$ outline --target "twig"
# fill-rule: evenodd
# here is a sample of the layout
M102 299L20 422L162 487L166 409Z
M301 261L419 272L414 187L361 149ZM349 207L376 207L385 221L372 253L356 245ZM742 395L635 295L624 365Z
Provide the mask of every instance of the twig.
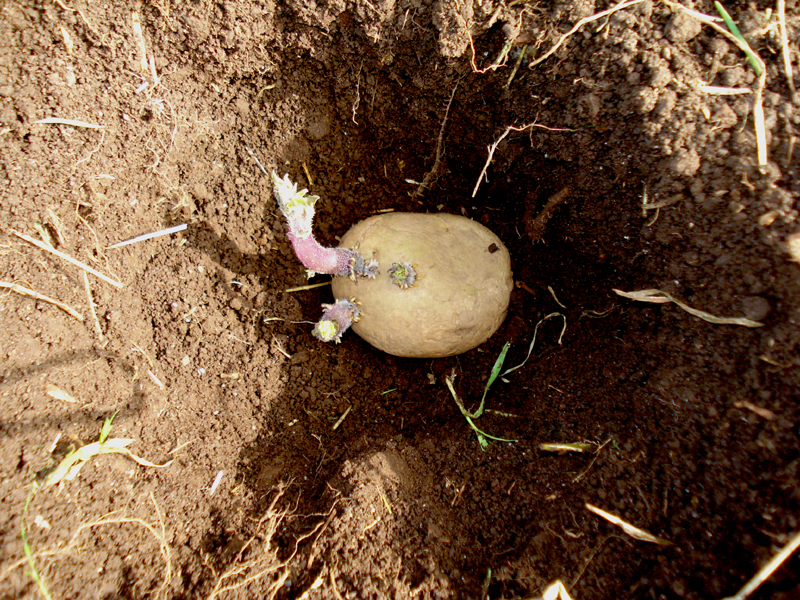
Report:
M93 298L87 274L84 270L83 273L84 286L89 303L90 313L93 318L96 330L101 342L105 339L104 338L97 315Z
M542 240L547 223L553 215L556 209L567 197L570 191L569 187L565 186L558 192L549 198L545 206L536 218L532 218L527 213L525 216L525 226L526 232L531 240L534 243Z
M593 448L593 445L588 443L542 443L538 446L540 450L550 452L587 452Z
M784 70L788 85L793 97L796 93L796 90L793 79L793 73L790 50L786 26L785 9L785 0L777 0L776 8L778 15L780 33L782 49L782 56L784 64Z
M64 227L61 220L52 209L48 207L47 210L48 216L49 216L58 241L59 245L65 245L65 238L63 234Z
M763 583L799 546L800 548L800 533L797 533L790 541L787 545L764 566L737 594L724 600L743 600Z
M678 202L681 198L677 197L662 201L649 203L647 186L645 183L643 190L642 201L641 205L643 218L647 218L647 210L658 210L672 205Z
M351 411L352 409L352 405L350 405L336 422L331 429L335 430L339 427Z
M314 183L306 163L304 160L302 163L302 167L306 175L309 185L309 186L313 187Z
M548 285L547 288L548 290L551 294L556 303L562 308L566 310L567 308L566 306L559 301L552 287Z
M123 284L110 278L91 267L73 258L66 254L43 243L31 237L10 228L10 232L17 237L47 252L49 252L94 275L109 284L119 289L123 288Z
M445 114L440 127L435 154L435 161L430 171L426 174L416 190L411 197L415 198L421 195L425 188L426 190L435 176L439 168L443 152L442 149L443 136L449 113L458 85L457 81L451 93L447 106Z
M767 420L772 421L776 418L775 414L770 410L763 407L758 406L746 400L742 400L744 401L734 402L734 406L738 408L745 408L749 410L755 414Z
M486 172L492 160L495 151L502 140L509 135L512 131L519 132L536 127L555 132L574 132L575 130L567 128L552 128L535 123L531 123L520 127L508 126L498 139L494 143L487 147L488 153L486 162L479 176L472 193L473 199L476 195L479 187L486 174Z
M324 282L302 286L294 287L285 289L283 293L292 293L301 291L305 291L329 285L331 285L331 281Z
M544 61L555 53L567 39L577 32L580 28L589 23L595 21L636 4L645 0L624 0L611 8L591 16L579 20L571 30L562 36L556 44L546 53L529 64L529 68L533 68Z
M83 316L74 309L64 303L41 294L35 291L16 284L4 282L0 282L0 288L8 289L19 294L31 297L37 300L52 304L61 309L82 323L84 320Z

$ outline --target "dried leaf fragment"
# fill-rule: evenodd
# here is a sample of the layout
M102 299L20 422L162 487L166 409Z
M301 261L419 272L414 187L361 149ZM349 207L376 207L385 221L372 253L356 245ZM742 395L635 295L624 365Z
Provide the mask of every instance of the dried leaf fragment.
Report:
M643 541L660 545L673 545L670 541L655 536L644 530L638 528L624 521L618 517L595 506L588 503L584 506L590 511L605 519L615 525L619 526L629 536L640 541Z
M52 383L48 383L45 387L45 391L47 395L57 400L69 403L76 403L77 401L73 396L68 393Z
M682 302L676 299L668 293L657 289L648 289L631 292L626 292L616 289L612 289L615 293L621 296L638 301L659 304L672 302L688 313L701 319L714 324L729 325L737 325L752 328L763 326L763 323L744 318L730 317L718 317L704 311L693 308Z

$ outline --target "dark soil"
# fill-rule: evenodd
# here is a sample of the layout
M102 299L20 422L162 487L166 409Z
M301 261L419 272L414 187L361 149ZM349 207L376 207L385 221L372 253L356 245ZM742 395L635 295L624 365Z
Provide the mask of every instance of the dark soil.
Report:
M649 0L584 25L544 62L528 68L581 19L612 6L603 0L546 3L445 0L123 2L11 0L0 9L0 278L75 307L83 323L52 304L5 289L0 317L1 598L38 597L43 586L56 598L528 598L560 578L576 600L634 598L721 598L733 594L800 529L800 268L797 263L798 113L783 66L779 28L765 16L772 3L729 3L730 12L767 66L764 106L769 163L758 167L751 95L723 96L702 92L700 85L756 89L757 81L744 55L717 32ZM489 226L510 248L516 283L506 323L487 343L461 356L428 361L383 355L349 331L340 345L323 345L310 334L331 289L285 292L308 282L292 253L270 184L247 151L320 196L316 234L329 246L356 222L381 210L460 213ZM30 494L72 447L94 442L112 414L111 438L132 438L131 451L166 468L144 467L120 455L96 456L70 481ZM502 346L511 341L506 368L523 363L539 322L554 311L563 315L542 322L527 363L491 387L480 429L513 441L482 449L444 384L455 369L457 393L474 408ZM39 222L59 250L124 283L121 290L89 275L97 319L92 316L81 270L13 236L12 229L37 238ZM644 304L614 294L656 287L709 314L760 321L762 328L712 324L669 304ZM787 560L752 598L800 598L800 558ZM672 543L668 547L637 540L585 508L588 502ZM183 222L186 232L112 250L112 243ZM541 232L530 221L565 186L570 190ZM787 22L791 59L797 71L799 11L790 3ZM137 10L153 68L143 72L131 11ZM541 443L591 443L586 453L542 451ZM102 130L34 122L49 116L102 124ZM491 146L509 127L477 191L472 195ZM37 586L23 549L22 522L42 584ZM488 70L507 43L514 43L506 65ZM437 142L454 87L435 172ZM514 64L527 43L529 52L511 81ZM712 2L702 0L692 8L714 15ZM421 196L414 183L431 174Z

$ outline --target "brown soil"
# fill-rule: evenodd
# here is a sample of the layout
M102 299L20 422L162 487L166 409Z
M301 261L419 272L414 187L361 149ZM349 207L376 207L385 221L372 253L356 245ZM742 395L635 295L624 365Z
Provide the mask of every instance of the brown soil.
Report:
M0 320L1 598L37 597L41 592L23 552L23 518L36 569L53 598L478 598L531 598L559 578L577 600L612 598L720 598L735 593L800 527L800 288L800 270L792 258L800 184L795 132L800 120L784 71L778 26L767 27L765 1L729 9L767 66L764 106L769 164L758 168L750 95L722 96L704 93L699 84L756 88L757 81L742 52L713 30L649 0L583 26L549 59L528 69L529 55L508 83L523 45L540 57L580 20L611 5L590 0L541 3L449 0L137 2L11 0L0 9L0 278L75 307L83 323L48 302L3 289ZM462 213L490 227L509 246L517 285L505 324L488 342L465 355L431 361L383 355L349 332L340 345L323 345L310 332L331 289L284 292L305 283L266 178L248 152L319 194L317 232L330 245L354 223L381 210ZM116 413L110 437L131 438L131 451L166 468L144 467L119 454L94 457L71 482L29 494L72 447L96 441L105 418ZM555 311L564 315L543 322L527 363L491 387L480 429L516 441L481 448L444 384L454 369L457 392L474 409L502 345L511 342L506 368L523 363L540 319ZM704 312L761 321L759 329L708 323L671 304L638 304L612 292L657 288ZM97 318L92 317L81 270L11 234L12 229L40 239L39 222L58 249L123 282L121 290L89 275ZM784 564L753 597L800 597L800 558ZM666 547L637 540L585 508L589 502L673 544ZM183 222L188 231L112 250L112 243ZM142 65L131 11L136 9L159 82ZM542 230L532 219L566 185L570 191ZM491 146L509 127L534 124L502 139L475 197L471 196ZM587 453L547 453L540 444L591 442ZM436 169L422 195L413 194L436 162L438 135L455 86ZM799 13L792 5L786 21L796 71ZM49 116L103 124L102 130L34 122ZM487 71L508 41L514 43L507 64ZM693 7L712 15L710 1Z

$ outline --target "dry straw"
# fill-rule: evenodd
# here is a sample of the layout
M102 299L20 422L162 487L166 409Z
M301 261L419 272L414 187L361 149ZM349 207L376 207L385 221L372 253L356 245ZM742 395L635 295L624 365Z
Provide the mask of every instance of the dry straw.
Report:
M123 287L122 283L118 282L89 266L54 248L27 235L12 229L9 231L17 237L45 251L55 255L80 268L94 275L109 284L119 289Z

